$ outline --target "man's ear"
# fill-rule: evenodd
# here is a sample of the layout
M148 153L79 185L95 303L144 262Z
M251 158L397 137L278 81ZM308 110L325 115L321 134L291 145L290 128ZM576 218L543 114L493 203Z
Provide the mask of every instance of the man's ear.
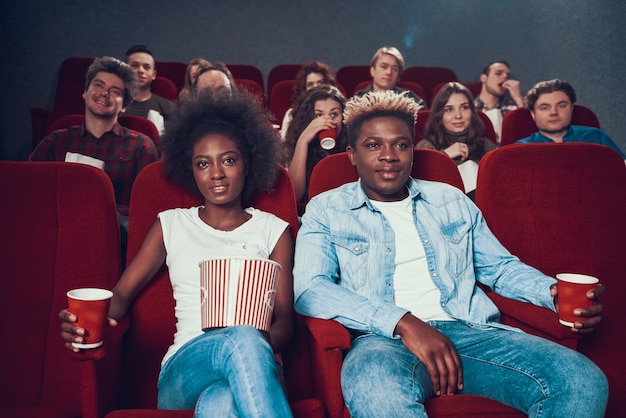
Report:
M356 152L354 148L351 146L347 146L346 151L348 157L352 165L354 166L356 165L355 152Z
M529 110L530 114L534 122L535 120L536 122L535 114L534 110L530 109Z
M373 79L374 77L375 66L370 66L370 74Z
M152 80L155 80L157 76L157 71L155 68L154 73Z
M480 80L482 84L485 84L487 79L487 75L483 74L480 75Z

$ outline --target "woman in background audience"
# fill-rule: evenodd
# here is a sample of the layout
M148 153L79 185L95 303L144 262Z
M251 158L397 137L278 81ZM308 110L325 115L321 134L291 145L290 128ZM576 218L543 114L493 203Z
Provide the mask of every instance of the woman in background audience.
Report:
M292 106L294 106L298 100L307 90L325 84L336 86L336 79L329 65L319 61L314 61L305 65L300 69L297 75L292 96ZM281 138L285 139L287 130L292 119L292 115L293 107L286 111L281 126ZM281 115L275 115L278 117Z
M427 148L441 151L448 155L459 167L465 186L465 192L469 194L475 190L476 177L479 163L481 159L487 152L497 148L496 144L484 136L484 127L475 107L472 94L466 87L457 82L450 82L443 86L436 95L433 101L430 118L424 130L421 140L417 143L416 148Z
M343 121L343 112L346 100L342 94L335 86L323 85L308 90L299 98L293 110L293 119L287 130L285 141L287 149L287 164L290 176L293 181L297 202L306 202L306 197L310 175L314 166L323 158L331 154L345 151L347 144L347 136ZM322 148L318 137L320 132L329 129L336 129L336 144L334 148L327 150Z
M190 92L199 72L203 68L208 68L211 64L210 62L202 58L193 58L188 64L186 69L185 78L185 84L183 88L179 94L179 100L187 96Z

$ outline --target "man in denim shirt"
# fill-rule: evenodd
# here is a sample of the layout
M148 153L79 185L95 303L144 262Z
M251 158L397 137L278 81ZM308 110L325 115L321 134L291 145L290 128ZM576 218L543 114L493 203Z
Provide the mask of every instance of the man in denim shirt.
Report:
M505 249L490 231L476 206L460 190L444 184L412 179L413 131L417 108L413 101L387 90L353 98L347 103L344 117L349 137L348 155L359 175L359 180L317 196L308 203L297 239L294 272L295 308L301 314L338 321L349 329L355 338L343 364L341 379L345 403L353 417L370 416L426 417L424 403L432 397L464 393L489 397L523 411L530 416L603 416L608 396L608 384L604 375L590 360L573 350L500 324L498 309L476 284L483 283L503 296L554 309L555 280L524 264ZM591 332L600 321L601 305L597 303L579 311L581 318L571 330L580 333ZM594 299L605 290L600 285L587 297Z

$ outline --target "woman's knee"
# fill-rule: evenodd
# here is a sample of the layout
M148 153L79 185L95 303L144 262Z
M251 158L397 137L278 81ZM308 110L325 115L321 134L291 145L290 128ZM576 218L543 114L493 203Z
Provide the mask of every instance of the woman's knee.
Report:
M231 355L237 355L250 366L252 362L273 362L273 351L271 347L260 331L250 326L238 326L230 327L226 334L227 339L231 348Z

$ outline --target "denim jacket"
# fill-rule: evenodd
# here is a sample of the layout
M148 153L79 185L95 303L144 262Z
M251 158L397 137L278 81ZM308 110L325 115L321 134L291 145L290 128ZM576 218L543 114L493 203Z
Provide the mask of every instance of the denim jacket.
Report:
M394 232L381 212L375 209L363 191L360 180L321 194L308 203L297 238L294 271L295 310L303 315L334 320L353 330L396 338L394 330L398 322L408 311L395 305L393 296L395 249ZM554 279L525 264L506 250L488 228L480 211L461 191L447 184L411 179L406 183L411 197L414 223L425 250L430 277L441 292L441 305L444 311L453 318L478 326L508 327L499 323L499 310L477 285L479 281L504 297L527 302L555 310L549 288Z

